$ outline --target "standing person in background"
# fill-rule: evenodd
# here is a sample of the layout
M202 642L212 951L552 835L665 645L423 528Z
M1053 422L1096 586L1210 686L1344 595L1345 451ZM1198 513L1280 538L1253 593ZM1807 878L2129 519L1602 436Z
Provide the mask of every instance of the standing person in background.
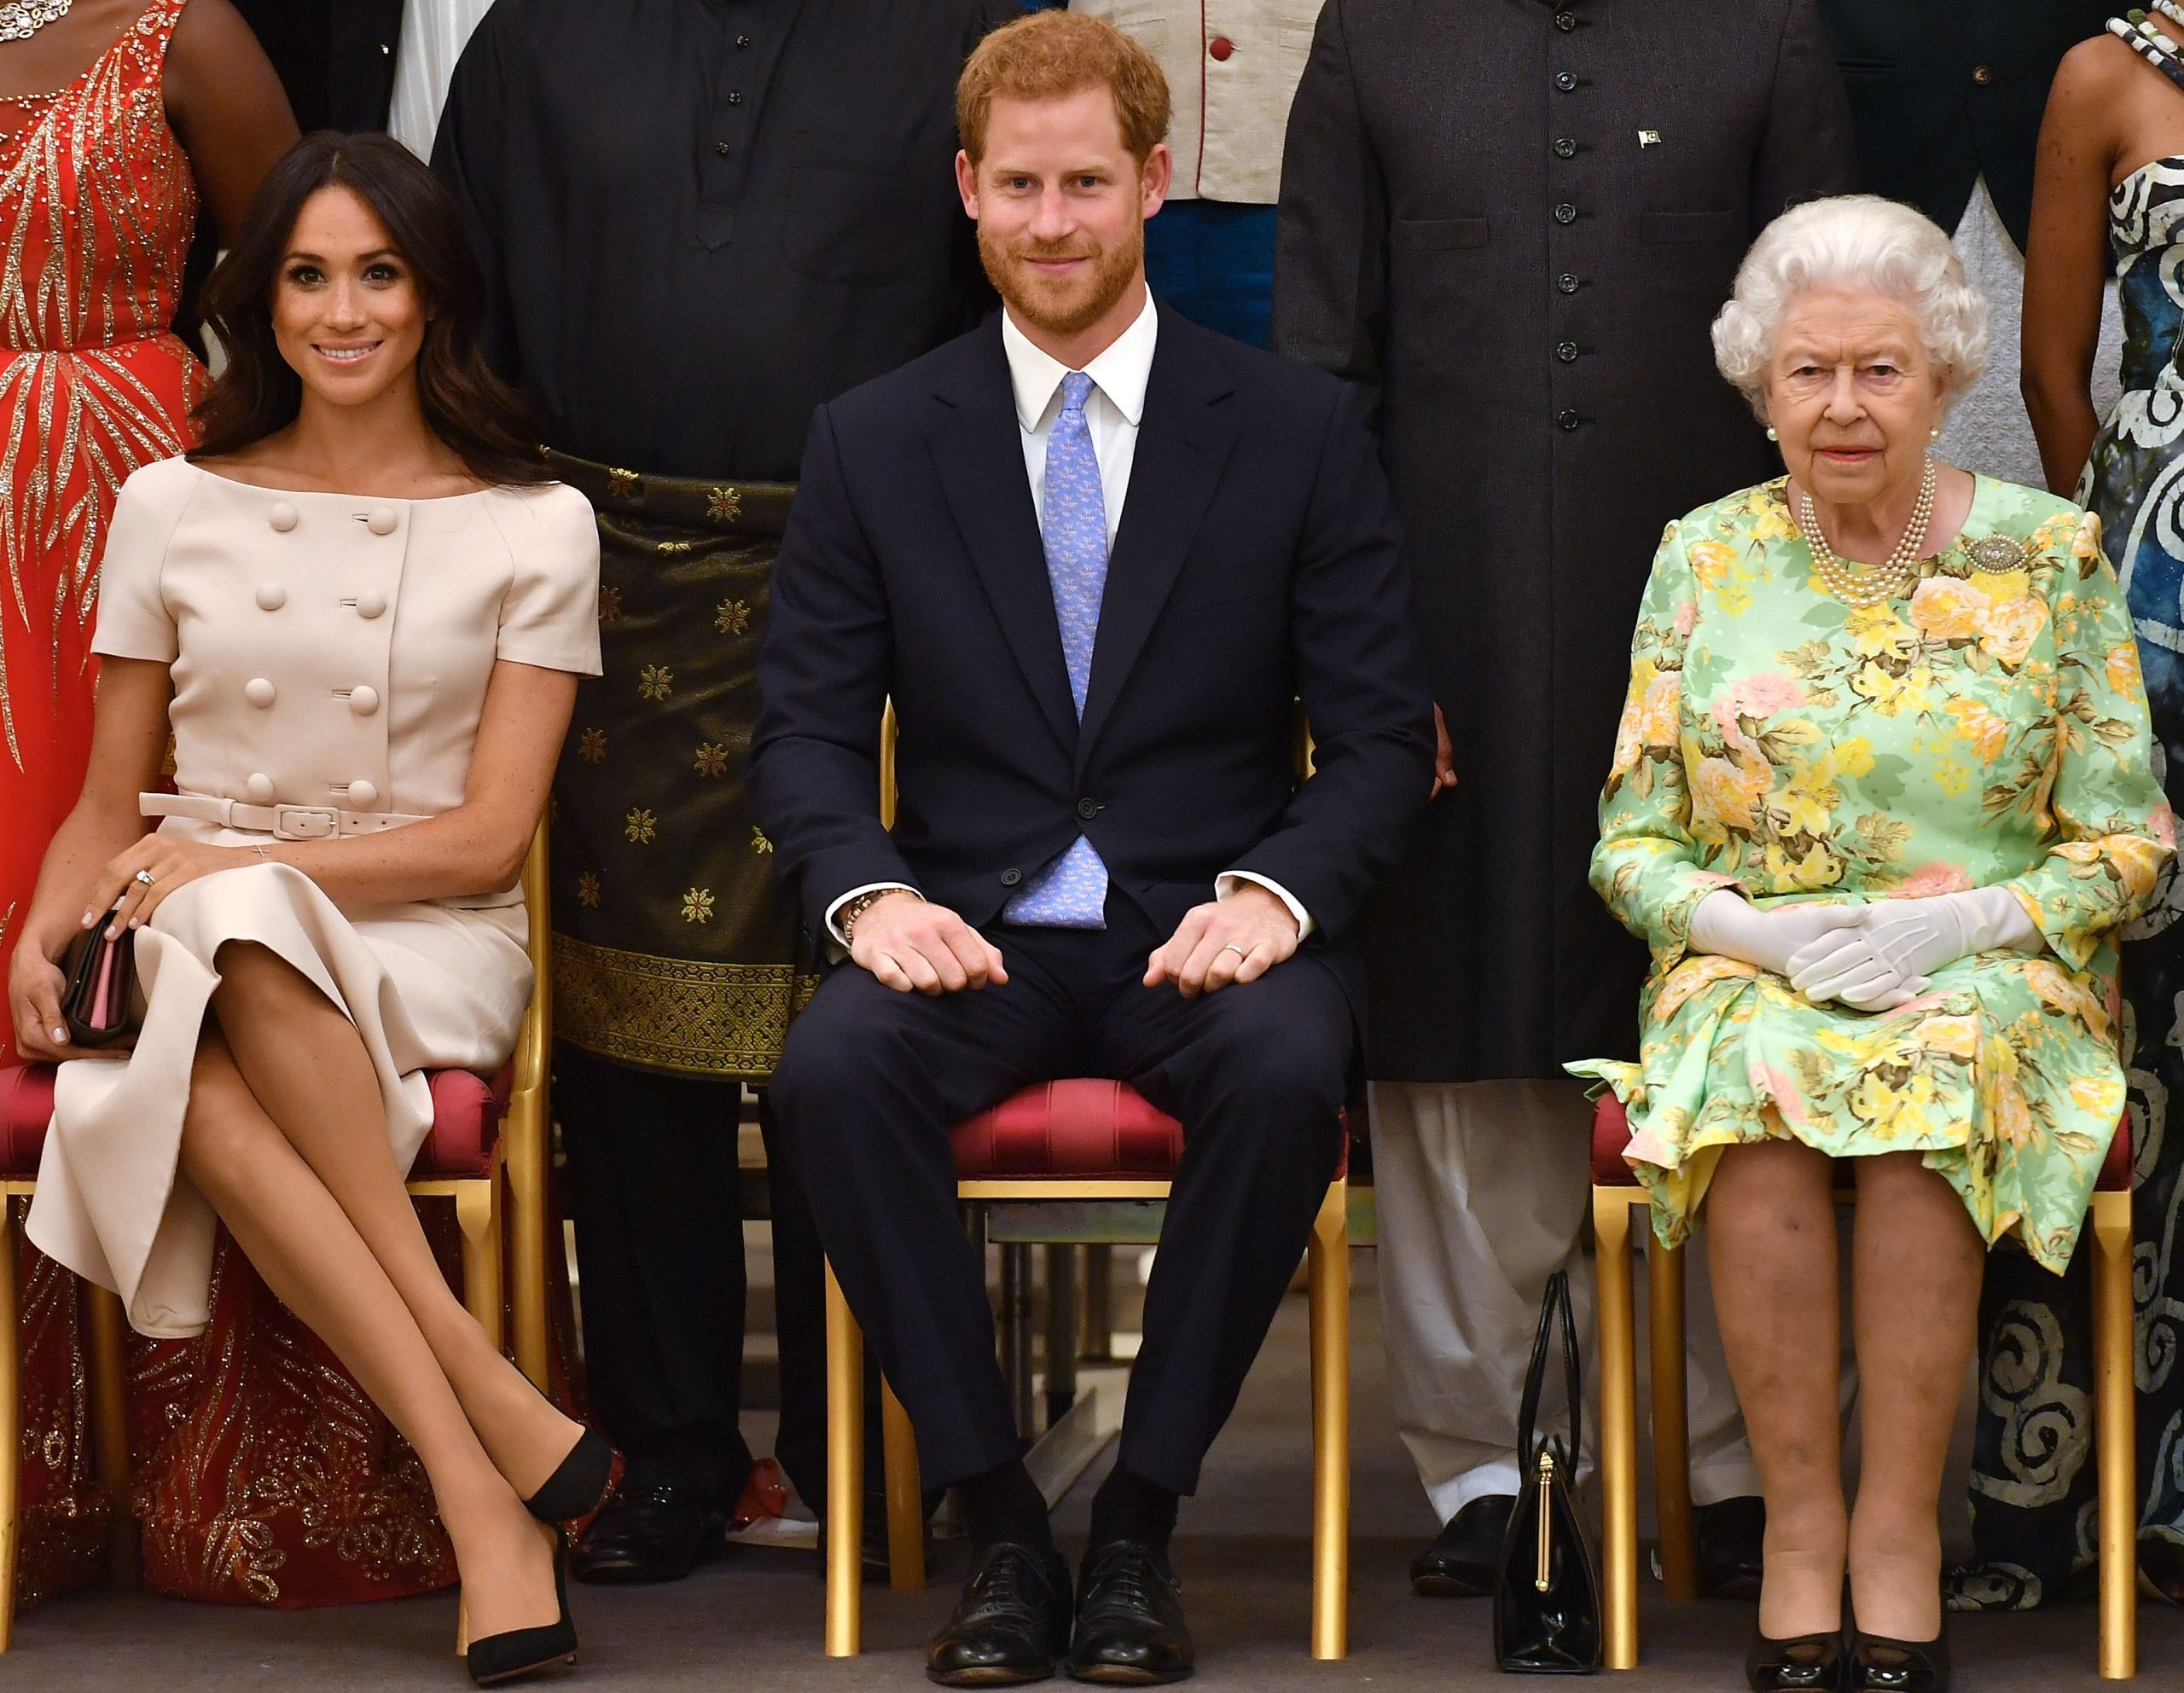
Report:
M403 9L399 46L396 53L388 131L421 156L428 158L456 65L470 37L494 0L408 0Z
M746 792L742 761L757 704L753 669L804 438L816 405L963 332L993 302L952 186L955 78L989 25L1019 14L1003 0L499 0L468 43L451 85L433 159L462 204L492 287L496 362L536 399L558 474L592 498L601 526L603 677L582 687L555 789L556 1109L568 1155L593 1411L630 1460L622 1487L578 1546L575 1571L589 1580L674 1580L715 1552L752 1466L738 1427L745 1282L736 1175L740 1084L769 1076L808 976L799 971L799 923ZM783 1380L780 1459L810 1505L824 1501L822 1263L807 1213L774 1158L774 1249Z
M2184 476L2184 376L2177 367L2184 291L2184 8L2165 3L2136 24L2121 20L2069 52L2055 78L2041 138L2024 287L2024 390L2051 490L2066 491L2100 518L2136 633L2152 719L2155 767L2173 807L2184 792L2184 545L2177 538L2179 476ZM1978 1438L1972 1518L1978 1562L1957 1579L1960 1603L2027 1607L2056 1593L2091 1557L2078 1528L2096 1491L2088 1400L2093 1381L2086 1266L2077 1264L2062 1290L2042 1290L2036 1271L1996 1259L1984 1302L1992 1355ZM2184 1479L2172 1459L2184 1439L2184 1374L2168 1364L2183 1337L2184 1257L2177 1249L2179 1207L2184 1204L2184 885L2171 866L2122 949L2123 1029L2137 1166L2134 1202L2138 1413L2140 1570L2172 1602L2184 1603ZM2101 420L2093 390L2110 362L2096 336L2111 253L2127 324L2121 398Z
M5 435L4 520L0 520L0 972L7 968L47 844L80 789L89 753L96 668L90 650L107 525L121 484L140 465L180 452L195 438L189 415L206 381L204 368L171 331L200 194L222 229L234 231L262 177L297 133L276 78L228 0L80 0L69 10L0 45L0 227L5 233L0 302L9 328L0 362L0 432ZM74 1433L85 1428L78 1401L74 1285L39 1257L26 1267L23 1423L26 1437L61 1436L64 1462L25 1466L23 1590L26 1596L77 1583L99 1567L103 1522ZM11 1031L0 1027L0 1065L15 1059Z
M1603 746L1612 744L1627 672L1626 638L1664 522L1706 499L1769 474L1773 456L1745 405L1714 371L1706 329L1751 238L1787 206L1851 186L1849 117L1811 0L1690 0L1675 17L1619 0L1327 0L1288 125L1277 255L1274 345L1356 383L1376 413L1445 725L1435 803L1360 923L1372 982L1369 1069L1384 1313L1399 1425L1444 1529L1412 1570L1419 1592L1470 1595L1490 1590L1518 1483L1513 1439L1523 1368L1545 1279L1576 1262L1587 1207L1590 1105L1560 1066L1589 1052L1631 1050L1644 951L1610 922L1586 885ZM1702 1580L1711 1591L1756 1590L1763 1513L1704 1298L1695 1300L1693 1431Z
M397 44L404 30L405 0L233 0L276 67L302 130L376 130L386 128L395 77Z
M1194 322L1258 347L1269 345L1276 219L1286 119L1307 58L1322 0L1070 0L1069 9L1110 21L1147 49L1164 72L1175 101L1170 142L1176 165L1167 203L1145 229L1147 282L1158 298Z
M2038 447L2019 391L2019 319L2040 121L2058 65L2071 47L2100 32L2114 0L1990 0L1974 7L1955 0L1820 0L1820 11L1850 99L1862 189L1914 205L1952 235L1969 281L1995 308L1986 375L1952 410L1936 451L1948 461L2013 483L2042 484ZM2101 348L2096 364L2096 403L2104 412L2116 397L2122 321L2111 291L2100 319Z

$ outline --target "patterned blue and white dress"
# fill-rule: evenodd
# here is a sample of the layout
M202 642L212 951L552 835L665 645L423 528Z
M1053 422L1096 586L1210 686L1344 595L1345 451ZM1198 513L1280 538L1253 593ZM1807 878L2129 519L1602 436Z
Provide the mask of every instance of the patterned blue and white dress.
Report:
M2095 1559L2096 1534L2089 1266L2082 1251L2061 1284L2018 1254L1993 1255L1982 1299L1983 1356L1972 1493L1976 1564L1953 1574L1951 1603L1959 1609L2031 1607L2082 1586ZM2100 429L2074 497L2098 515L2134 621L2152 712L2155 765L2172 808L2184 804L2184 155L2155 160L2123 179L2110 196L2111 239L2124 316L2122 394ZM2133 1203L2140 1567L2173 1598L2184 1600L2184 879L2173 861L2122 952L2125 1049L2137 1183ZM2184 91L2184 26L2158 19L2109 26Z

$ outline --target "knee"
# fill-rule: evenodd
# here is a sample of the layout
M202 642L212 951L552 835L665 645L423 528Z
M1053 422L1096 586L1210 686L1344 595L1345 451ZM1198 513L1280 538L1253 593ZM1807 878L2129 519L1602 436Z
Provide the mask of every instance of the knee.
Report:
M850 1009L816 999L793 1024L768 1085L779 1122L793 1136L818 1121L840 1118L845 1108L874 1101L889 1070L901 1058L886 1019L857 1017Z

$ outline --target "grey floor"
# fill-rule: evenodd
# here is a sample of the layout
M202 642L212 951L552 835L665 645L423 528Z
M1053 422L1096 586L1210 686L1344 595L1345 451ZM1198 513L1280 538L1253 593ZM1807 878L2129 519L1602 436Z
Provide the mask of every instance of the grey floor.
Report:
M1234 1418L1210 1459L1200 1496L1187 1505L1176 1551L1202 1666L1198 1683L1211 1687L1432 1689L1503 1686L1491 1670L1489 1618L1481 1602L1423 1601L1409 1595L1404 1568L1433 1526L1394 1430L1380 1360L1377 1302L1368 1285L1356 1296L1353 1588L1350 1659L1316 1664L1306 1654L1310 1529L1305 1327L1302 1298L1289 1300ZM0 1684L54 1693L128 1688L175 1693L211 1688L454 1689L468 1685L451 1652L456 1608L451 1596L307 1613L260 1613L94 1592L50 1603L23 1615ZM746 1551L676 1587L578 1592L584 1656L576 1669L537 1684L555 1690L922 1687L921 1647L951 1603L944 1585L915 1596L867 1590L865 1655L833 1662L820 1655L821 1588L810 1555ZM1955 1637L1960 1688L2001 1690L2094 1686L2094 1611L2082 1603L2032 1615L1959 1619ZM1724 1603L1670 1605L1647 1583L1643 1668L1617 1686L1738 1689L1750 1608ZM2140 1608L2141 1683L2150 1688L2184 1685L2184 1614L2148 1603ZM1064 1543L1082 1534L1095 1468L1061 1507Z

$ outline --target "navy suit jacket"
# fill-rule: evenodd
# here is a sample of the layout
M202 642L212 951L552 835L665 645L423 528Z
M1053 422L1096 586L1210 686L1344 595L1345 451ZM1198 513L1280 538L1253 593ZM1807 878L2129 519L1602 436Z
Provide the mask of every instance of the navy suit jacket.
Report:
M1342 938L1368 887L1392 863L1427 796L1432 764L1432 704L1390 497L1359 403L1338 379L1221 337L1162 309L1127 497L1113 545L1082 723L1072 703L997 319L816 411L775 577L750 767L764 828L816 934L831 902L867 883L903 882L981 926L1082 832L1101 854L1116 894L1134 902L1165 935L1232 869L1256 872L1287 888L1315 919L1310 942L1359 1000L1358 969ZM896 708L897 811L892 835L878 820L879 739L884 704ZM1293 732L1300 700L1316 739L1316 774L1296 780Z

